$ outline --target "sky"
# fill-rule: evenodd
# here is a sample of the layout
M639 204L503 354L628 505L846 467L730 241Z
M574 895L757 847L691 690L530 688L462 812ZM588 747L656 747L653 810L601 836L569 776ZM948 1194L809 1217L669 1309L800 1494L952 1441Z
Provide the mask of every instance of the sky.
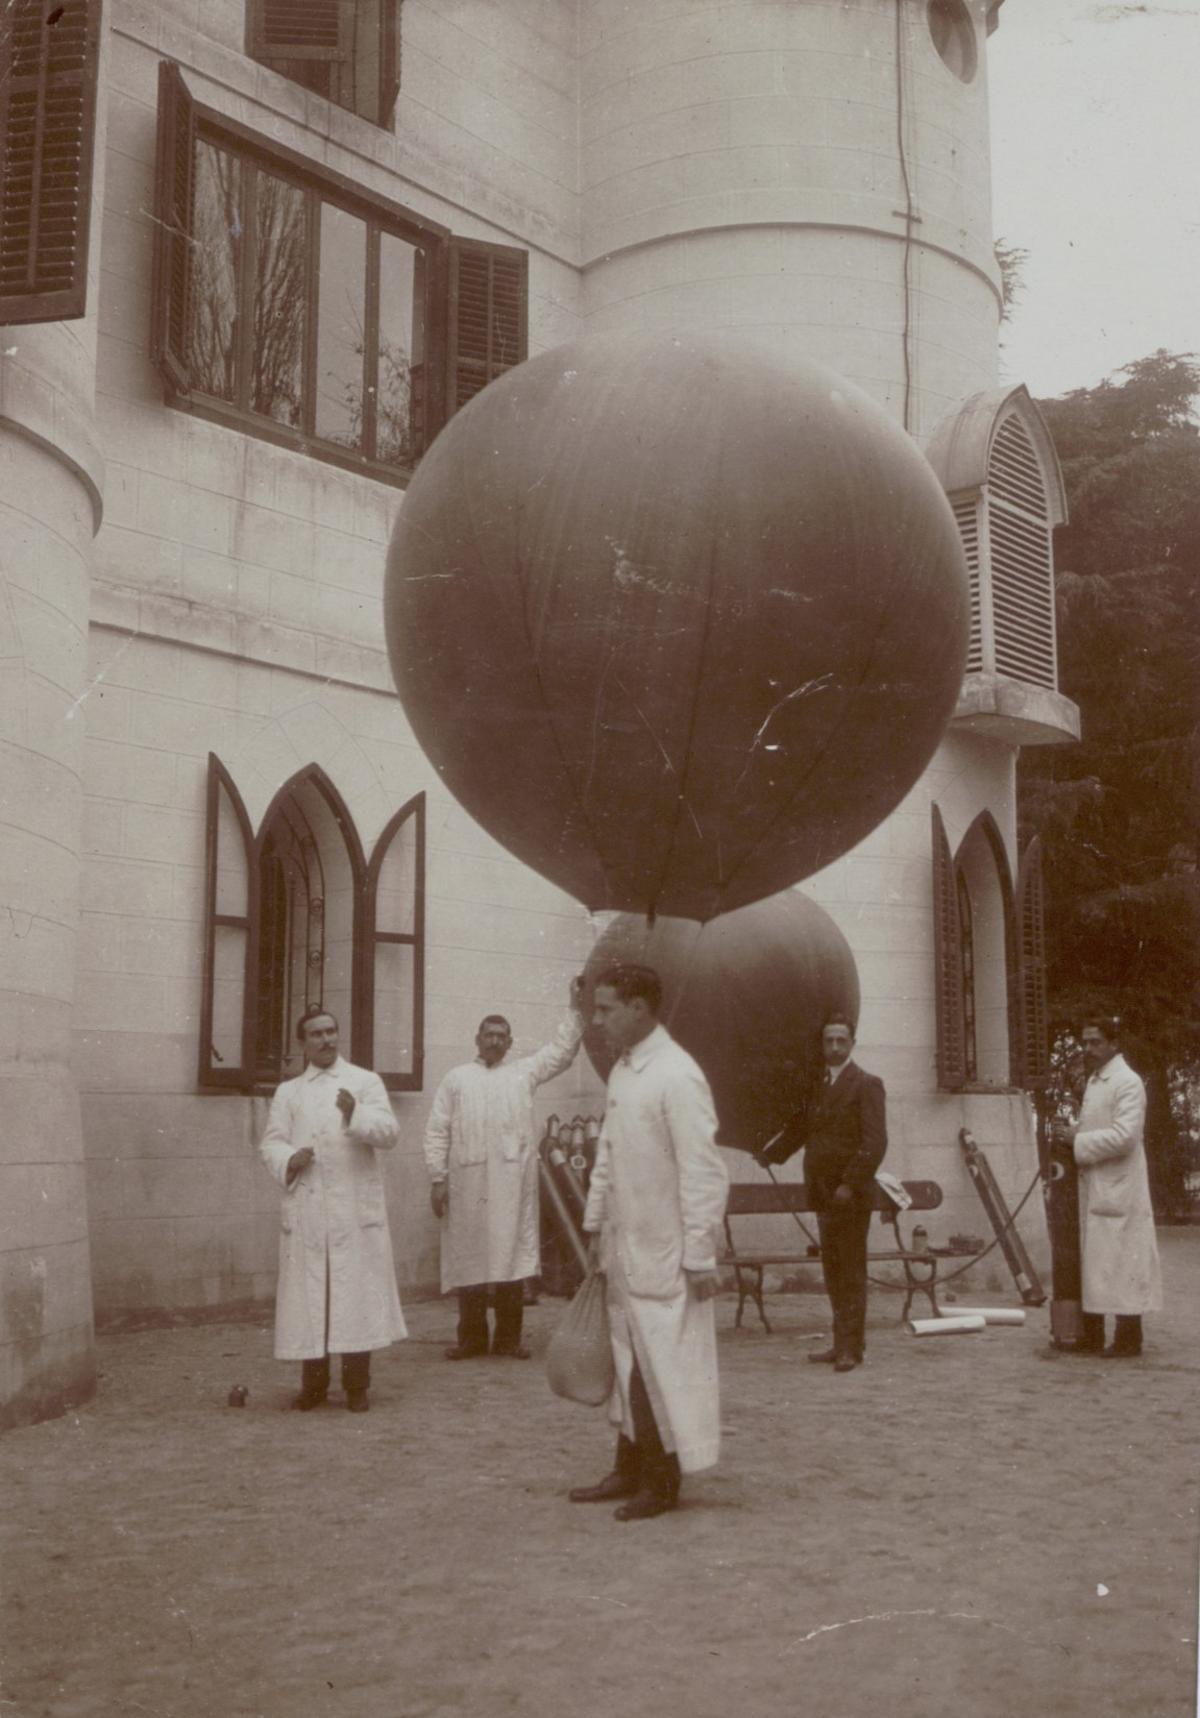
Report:
M1094 385L1123 366L1156 350L1200 351L1200 0L1113 4L1098 0L1005 0L998 29L987 43L993 151L993 223L996 236L1031 253L1023 271L1023 294L1002 334L1002 379L1025 382L1036 398Z

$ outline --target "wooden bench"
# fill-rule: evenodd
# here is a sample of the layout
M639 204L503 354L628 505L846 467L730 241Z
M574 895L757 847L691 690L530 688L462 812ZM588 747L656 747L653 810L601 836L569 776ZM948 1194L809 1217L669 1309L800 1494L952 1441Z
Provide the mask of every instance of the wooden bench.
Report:
M803 1252L795 1247L773 1251L740 1248L735 1240L731 1221L744 1216L799 1216L813 1211L804 1182L754 1182L731 1184L724 1223L727 1247L718 1263L734 1269L739 1293L735 1329L741 1326L745 1299L753 1298L766 1331L771 1330L763 1305L763 1271L768 1266L811 1266L821 1263L816 1234ZM877 1183L874 1188L874 1208L895 1233L895 1245L884 1250L868 1251L868 1263L901 1263L907 1291L901 1318L907 1318L916 1294L927 1296L933 1316L942 1316L936 1297L938 1269L943 1252L930 1249L915 1251L905 1243L898 1218L935 1209L943 1202L940 1185L930 1181L904 1181L904 1187L912 1203L904 1214L900 1212ZM792 1231L799 1239L800 1231L793 1222Z

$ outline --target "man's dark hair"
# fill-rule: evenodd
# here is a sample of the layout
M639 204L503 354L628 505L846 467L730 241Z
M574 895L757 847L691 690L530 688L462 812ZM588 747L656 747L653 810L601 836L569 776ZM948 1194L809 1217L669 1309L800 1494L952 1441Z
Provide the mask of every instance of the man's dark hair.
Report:
M497 1014L488 1014L481 1021L477 1031L477 1037L489 1025L494 1024L502 1026L511 1034L511 1026L509 1022L504 1016Z
M833 1011L823 1015L821 1033L828 1027L847 1027L853 1040L856 1036L856 1024L846 1013L839 1011Z
M616 964L605 969L597 975L595 982L597 988L602 985L614 990L622 1003L627 1003L637 997L644 1001L649 1012L657 1017L661 1008L663 991L662 982L657 972L648 966L633 964Z
M340 1026L336 1016L330 1009L321 1007L311 1007L302 1014L297 1021L295 1029L295 1035L298 1041L303 1042L307 1025L313 1020L319 1017L326 1017L332 1020L336 1029L340 1032Z
M1080 1024L1080 1036L1089 1027L1095 1027L1107 1041L1116 1044L1121 1040L1121 1023L1117 1017L1100 1013L1093 1013L1082 1017Z

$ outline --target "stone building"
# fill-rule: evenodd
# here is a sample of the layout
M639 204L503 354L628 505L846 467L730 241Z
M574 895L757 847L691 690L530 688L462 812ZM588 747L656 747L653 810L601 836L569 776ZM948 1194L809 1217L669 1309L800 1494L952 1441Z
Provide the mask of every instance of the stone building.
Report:
M1014 1193L1035 1166L1026 1096L1039 1053L1037 873L1016 850L1014 784L1018 748L1074 738L1078 715L1056 690L1050 539L1064 506L1054 451L1025 390L996 382L1000 284L990 228L985 47L1000 0L106 0L12 0L0 22L0 741L3 1049L0 1053L0 1424L55 1411L94 1387L93 1320L261 1300L273 1294L278 1200L253 1151L270 1086L297 1068L287 1022L311 999L340 1012L345 1051L385 1073L403 1129L389 1194L403 1289L437 1280L419 1137L434 1084L469 1049L479 1015L502 1006L526 1049L548 1032L598 930L579 907L498 848L450 799L410 735L383 656L380 600L384 547L409 474L446 416L509 365L590 330L695 326L741 329L830 365L874 395L924 446L958 515L975 589L972 653L957 715L927 773L897 812L854 852L805 885L848 935L863 982L860 1054L889 1084L894 1169L941 1180L948 1196L930 1231L982 1228L958 1155L957 1128L971 1125ZM584 1060L544 1096L544 1111L595 1111L600 1093Z

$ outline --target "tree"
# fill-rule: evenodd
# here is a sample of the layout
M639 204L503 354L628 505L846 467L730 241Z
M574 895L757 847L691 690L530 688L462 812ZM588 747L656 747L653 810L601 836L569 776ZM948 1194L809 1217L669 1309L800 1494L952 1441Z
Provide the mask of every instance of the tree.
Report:
M1086 1008L1101 1008L1121 1018L1130 1059L1147 1079L1149 1103L1147 1142L1153 1189L1160 1216L1181 1210L1192 1153L1191 1131L1180 1123L1178 1092L1192 1087L1200 1067L1200 991L1196 979L1200 938L1200 886L1196 866L1200 740L1197 706L1200 664L1200 434L1191 409L1200 389L1200 363L1160 350L1098 385L1040 403L1062 462L1071 517L1056 541L1060 686L1081 708L1083 737L1078 747L1029 750L1021 756L1019 805L1025 835L1042 835L1047 893L1048 980L1053 1021L1065 1032Z

